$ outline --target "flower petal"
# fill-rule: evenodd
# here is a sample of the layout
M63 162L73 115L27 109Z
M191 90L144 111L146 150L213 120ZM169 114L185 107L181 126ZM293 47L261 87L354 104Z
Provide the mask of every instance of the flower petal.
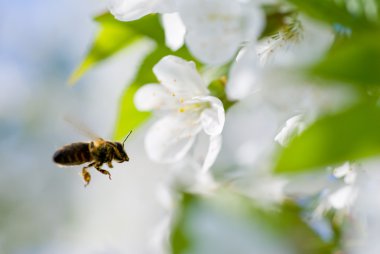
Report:
M138 19L148 14L153 13L160 13L173 12L175 9L175 4L174 0L108 0L108 7L111 13L118 19L124 21L130 21Z
M256 91L260 89L259 82L259 78L262 73L260 68L256 50L253 46L251 46L246 48L239 52L239 56L237 60L233 65L230 71L230 77L227 84L226 88L226 92L229 99L234 100L242 99L251 93Z
M287 146L292 139L296 136L300 134L306 127L306 124L301 113L298 115L294 116L287 120L285 125L281 130L275 137L274 140L278 142L279 144L283 146Z
M148 154L151 159L158 162L175 162L183 158L191 147L194 141L196 135L202 129L197 115L189 113L173 113L159 120L151 127L146 136L145 141L145 146Z
M214 136L210 136L210 138L208 150L202 166L202 171L205 172L213 165L221 149L222 143L222 136L220 135L216 135Z
M210 64L222 64L226 62L234 56L238 48L243 41L248 40L255 39L263 28L264 22L264 17L259 9L251 5L239 3L238 1L222 0L180 0L178 4L178 10L187 28L186 43L193 54L203 62Z
M168 89L173 95L177 97L181 100L189 99L195 96L206 95L208 91L204 82L199 74L196 69L194 62L190 61L186 61L181 58L174 56L167 56L163 58L154 66L153 71L158 79L162 85Z
M184 38L186 30L186 29L178 13L171 13L169 14L163 14L162 17L162 21L165 32L165 41L167 46L174 51L175 51L182 47L184 43Z
M191 102L194 103L199 103L199 102L203 103L207 102L211 105L210 106L202 111L200 117L201 122L203 129L207 135L218 135L222 132L225 121L225 113L223 105L221 101L217 98L213 96L205 96L203 97L197 97L192 99ZM188 104L191 101L187 101Z
M339 166L335 168L334 169L332 173L336 178L341 178L347 176L351 171L352 173L352 168L350 163L349 162L345 162L344 164Z
M134 103L137 109L141 111L149 111L154 109L157 110L161 110L174 108L177 104L175 98L162 86L158 84L148 84L141 87L136 93L134 97Z
M138 19L150 13L155 12L155 9L156 1L146 0L137 1L117 0L110 0L108 3L108 7L110 11L115 17L116 18L123 21L129 21Z
M212 65L218 65L222 64L226 62L234 56L238 47L240 43L238 40L236 40L235 34L227 34L222 37L211 34L203 34L196 31L189 31L186 36L185 39L189 49L195 57L197 57L201 62L206 63Z

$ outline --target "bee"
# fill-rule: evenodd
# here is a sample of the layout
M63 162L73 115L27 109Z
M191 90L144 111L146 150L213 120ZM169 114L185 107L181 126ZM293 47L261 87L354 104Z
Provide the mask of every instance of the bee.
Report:
M101 168L105 162L109 168L113 168L112 162L113 160L119 163L129 161L129 157L125 151L124 145L126 141L132 132L131 130L122 143L118 142L114 142L105 140L101 138L97 138L93 141L89 142L78 142L66 145L62 147L55 152L53 156L53 161L59 165L66 166L73 166L82 164L90 162L89 164L82 168L82 176L86 186L91 182L91 176L87 169L93 167L98 171L103 174L107 175L111 181L111 176L110 172L106 170Z

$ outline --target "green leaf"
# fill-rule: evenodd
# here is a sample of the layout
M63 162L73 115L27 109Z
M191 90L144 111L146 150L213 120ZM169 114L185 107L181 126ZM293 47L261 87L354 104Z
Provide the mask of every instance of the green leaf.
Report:
M380 107L368 103L357 105L342 112L333 115L327 116L317 121L292 141L289 145L280 152L275 171L280 173L287 172L299 172L316 169L326 166L341 163L347 161L367 158L371 156L380 155Z
M314 0L287 0L291 3L298 7L300 11L305 13L312 17L321 21L329 23L333 25L339 24L358 31L378 26L380 21L378 14L380 10L380 5L378 0L371 1L363 0Z
M333 244L324 242L301 218L301 209L292 203L286 203L274 210L266 210L255 205L251 199L243 196L219 190L219 192L209 196L201 196L190 194L184 194L174 225L170 241L174 254L202 254L235 253L243 254L258 253L283 253L308 254L333 253Z
M153 83L157 82L156 78L153 73L152 70L153 67L161 58L170 53L170 50L164 47L157 47L154 51L147 55L139 69L134 81L132 83L125 91L122 97L121 104L120 102L118 116L115 127L114 139L119 140L127 134L131 130L135 129L149 118L150 114L149 112L142 112L137 110L134 104L134 96L137 90L143 85L149 83Z
M375 31L371 32L361 33L340 43L331 49L331 50L324 59L311 69L311 73L324 78L341 81L361 86L363 85L370 86L380 86L380 31Z
M135 129L149 118L151 114L150 112L142 112L137 110L133 102L133 98L135 93L139 87L137 84L133 84L127 88L123 94L121 99L118 116L115 126L114 135L114 140L122 140L127 134L131 130Z
M161 26L157 15L148 15L141 19L130 22L123 22L116 20L111 14L107 13L94 18L96 21L100 23L100 29L92 45L85 58L77 69L74 71L69 80L69 84L74 84L84 73L97 64L98 64L109 58L121 50L144 38L149 38L153 40L158 44L164 44L165 40L163 30Z
M119 27L125 30L130 30L137 34L153 40L158 44L164 45L165 39L164 31L161 25L158 15L154 14L147 15L137 20L127 22L116 20L110 13L106 13L98 16L94 19L101 24L106 25L110 25L115 27Z

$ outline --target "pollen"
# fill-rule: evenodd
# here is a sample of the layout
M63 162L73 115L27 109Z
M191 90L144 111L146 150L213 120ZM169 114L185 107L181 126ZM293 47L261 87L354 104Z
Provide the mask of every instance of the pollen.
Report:
M227 82L227 78L226 75L222 75L224 76L220 77L220 81L224 87L225 85L226 87Z
M181 107L180 109L179 107L179 112L183 113L184 111L185 113L185 108Z
M182 97L180 100L180 103L183 103L184 101L184 99Z

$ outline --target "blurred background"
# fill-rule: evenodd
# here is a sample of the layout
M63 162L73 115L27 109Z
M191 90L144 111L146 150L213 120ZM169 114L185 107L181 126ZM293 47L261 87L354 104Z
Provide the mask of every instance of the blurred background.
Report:
M169 179L168 166L155 164L147 158L143 145L144 134L148 124L135 131L126 143L126 150L130 158L129 163L115 164L111 171L112 181L91 168L92 182L85 188L80 174L82 166L61 168L52 163L52 154L63 145L80 141L90 141L87 137L64 119L68 117L77 120L104 139L111 139L117 114L120 96L135 73L137 65L151 45L144 42L130 47L92 69L74 87L68 84L69 77L84 57L99 28L91 18L107 9L105 1L93 0L30 1L16 0L10 1L0 0L0 205L0 254L88 254L117 254L121 253L144 254L158 254L151 241L157 226L165 224L168 215L157 197L162 183ZM257 98L240 104L228 111L224 134L223 147L213 169L216 176L226 177L256 200L275 202L282 199L285 181L275 179L263 170L269 166L264 163L273 160L270 156L276 144L273 138L283 126L272 113L272 108ZM295 253L284 247L279 239L273 241L265 235L260 227L247 227L246 221L227 221L223 209L210 208L208 202L201 203L204 209L192 210L194 218L189 223L202 244L212 239L210 246L216 248L213 253L232 253L226 247L232 242L247 253ZM372 170L362 170L358 185L361 189L353 196L358 197L348 218L351 223L342 234L347 253L380 253L380 246L377 242L380 225L378 191L380 178L379 163L375 163ZM321 170L318 178L313 175L291 183L299 197L312 195L331 185L330 192L322 192L328 200L342 184ZM323 239L333 234L332 228L327 233L314 229ZM183 174L184 182L192 176L187 167ZM296 243L308 243L303 233ZM294 222L289 232L283 235L293 236ZM361 236L364 240L362 246L357 243ZM298 224L302 224L307 220L303 216ZM234 169L236 162L241 171ZM206 247L204 253L212 253ZM216 210L223 215L219 218ZM323 206L323 194L320 201Z
M79 167L58 168L52 161L52 155L60 146L73 142L90 140L64 121L65 116L77 119L103 138L111 139L120 95L135 70L134 66L139 60L147 46L140 45L111 59L106 65L101 65L91 71L74 86L69 86L67 80L84 56L94 37L98 27L92 20L93 16L106 10L105 2L93 0L45 1L41 0L27 1L21 0L7 1L1 0L0 5L0 159L1 163L0 192L0 253L144 253L150 253L148 242L152 233L152 225L156 225L161 215L160 208L156 201L155 192L158 183L163 176L164 168L149 163L142 146L143 135L134 132L125 146L131 162L113 166L111 183L107 177L92 170L92 183L84 189Z

